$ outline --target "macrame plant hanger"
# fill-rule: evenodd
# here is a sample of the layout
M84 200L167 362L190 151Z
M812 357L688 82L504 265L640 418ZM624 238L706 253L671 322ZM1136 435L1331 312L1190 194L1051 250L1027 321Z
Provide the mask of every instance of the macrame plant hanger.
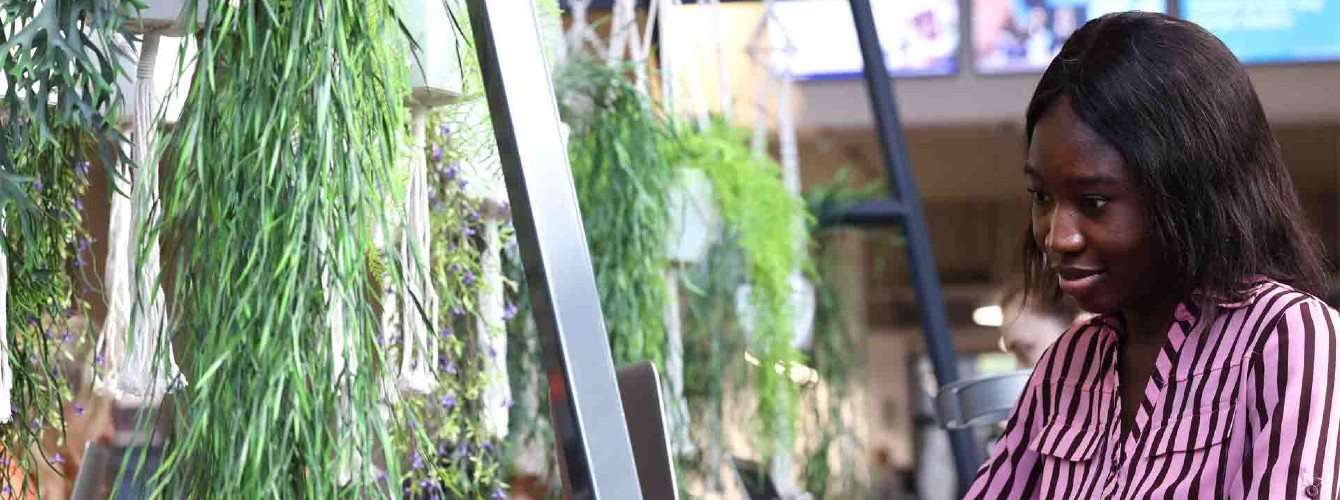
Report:
M438 386L437 360L441 351L437 334L441 301L431 274L430 210L426 145L426 118L434 109L457 101L461 96L462 75L457 60L457 41L450 15L441 0L410 0L401 4L407 8L404 18L415 45L408 61L411 68L411 94L407 103L410 111L412 144L408 167L405 204L406 223L401 235L400 256L404 271L404 286L400 295L401 351L399 384L402 389L420 395L431 394Z
M114 175L109 226L109 244L104 287L108 305L107 316L102 325L97 345L95 392L130 406L154 406L167 394L185 386L185 381L177 366L171 346L165 296L160 286L161 254L155 230L161 216L161 202L158 191L158 158L154 140L157 135L159 100L154 80L160 41L165 33L182 34L180 9L160 22L149 16L160 12L149 9L144 19L126 22L129 28L143 34L136 61L134 87L128 105L134 111L128 135L132 138L132 164Z

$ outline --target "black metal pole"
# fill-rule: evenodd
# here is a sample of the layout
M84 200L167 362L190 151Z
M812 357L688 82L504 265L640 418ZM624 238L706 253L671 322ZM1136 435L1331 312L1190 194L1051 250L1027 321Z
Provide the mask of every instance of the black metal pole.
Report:
M907 147L881 45L879 41L869 0L849 0L864 65L864 74L870 96L880 144L891 188L904 213L903 226L905 233L908 260L926 344L938 383L942 386L958 380L957 362L937 271L916 185L907 154ZM968 430L949 430L961 494L965 493L982 459Z
M470 0L466 1L498 149L541 346L565 499L643 499L604 323L566 151L561 135L555 96L542 48L533 2L527 0Z

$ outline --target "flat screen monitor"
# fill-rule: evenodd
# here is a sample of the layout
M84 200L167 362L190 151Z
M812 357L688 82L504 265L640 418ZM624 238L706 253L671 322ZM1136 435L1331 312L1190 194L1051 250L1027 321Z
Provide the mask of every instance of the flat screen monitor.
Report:
M1178 15L1202 26L1220 38L1244 64L1260 64L1335 61L1340 60L1340 0L1180 0Z
M1039 72L1045 69L1071 34L1087 21L1109 13L1135 10L1167 12L1166 0L971 0L974 65L976 72L988 74Z
M850 79L860 78L863 70L861 53L848 0L781 0L774 5L776 25L769 32L770 49L791 49L790 69L793 77L800 81ZM958 0L871 0L876 29L884 50L886 68L893 77L938 76L954 75L958 69L958 51L960 40Z

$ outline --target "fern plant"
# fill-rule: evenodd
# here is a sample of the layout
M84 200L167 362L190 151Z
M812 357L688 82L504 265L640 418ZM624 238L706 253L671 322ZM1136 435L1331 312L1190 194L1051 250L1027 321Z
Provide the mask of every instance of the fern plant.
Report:
M669 216L667 193L675 174L674 165L661 153L661 144L671 139L665 126L648 97L632 84L619 69L588 58L576 57L561 66L555 78L561 116L571 127L569 158L614 362L618 365L649 359L664 371L665 332L664 313L668 299L663 274L668 264Z
M770 159L753 154L747 146L747 133L717 120L706 130L680 129L677 141L666 147L676 163L702 169L711 181L726 231L738 245L743 259L744 274L751 289L749 301L754 310L749 339L745 346L748 353L758 360L758 368L751 373L758 402L756 437L760 453L765 457L790 451L795 422L796 385L790 382L789 367L801 359L792 342L794 332L790 303L792 290L789 278L794 271L806 269L808 265L795 246L806 239L804 226L796 223L807 218L801 201L787 191L780 178L780 167ZM699 324L691 327L718 331L721 325ZM730 355L743 357L743 353Z

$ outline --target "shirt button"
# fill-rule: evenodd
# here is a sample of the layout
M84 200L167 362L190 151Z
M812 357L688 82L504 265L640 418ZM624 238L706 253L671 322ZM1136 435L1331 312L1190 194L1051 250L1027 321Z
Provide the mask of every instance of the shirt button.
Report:
M1317 483L1309 486L1305 489L1305 493L1307 497L1312 498L1319 498L1320 493L1320 489Z

